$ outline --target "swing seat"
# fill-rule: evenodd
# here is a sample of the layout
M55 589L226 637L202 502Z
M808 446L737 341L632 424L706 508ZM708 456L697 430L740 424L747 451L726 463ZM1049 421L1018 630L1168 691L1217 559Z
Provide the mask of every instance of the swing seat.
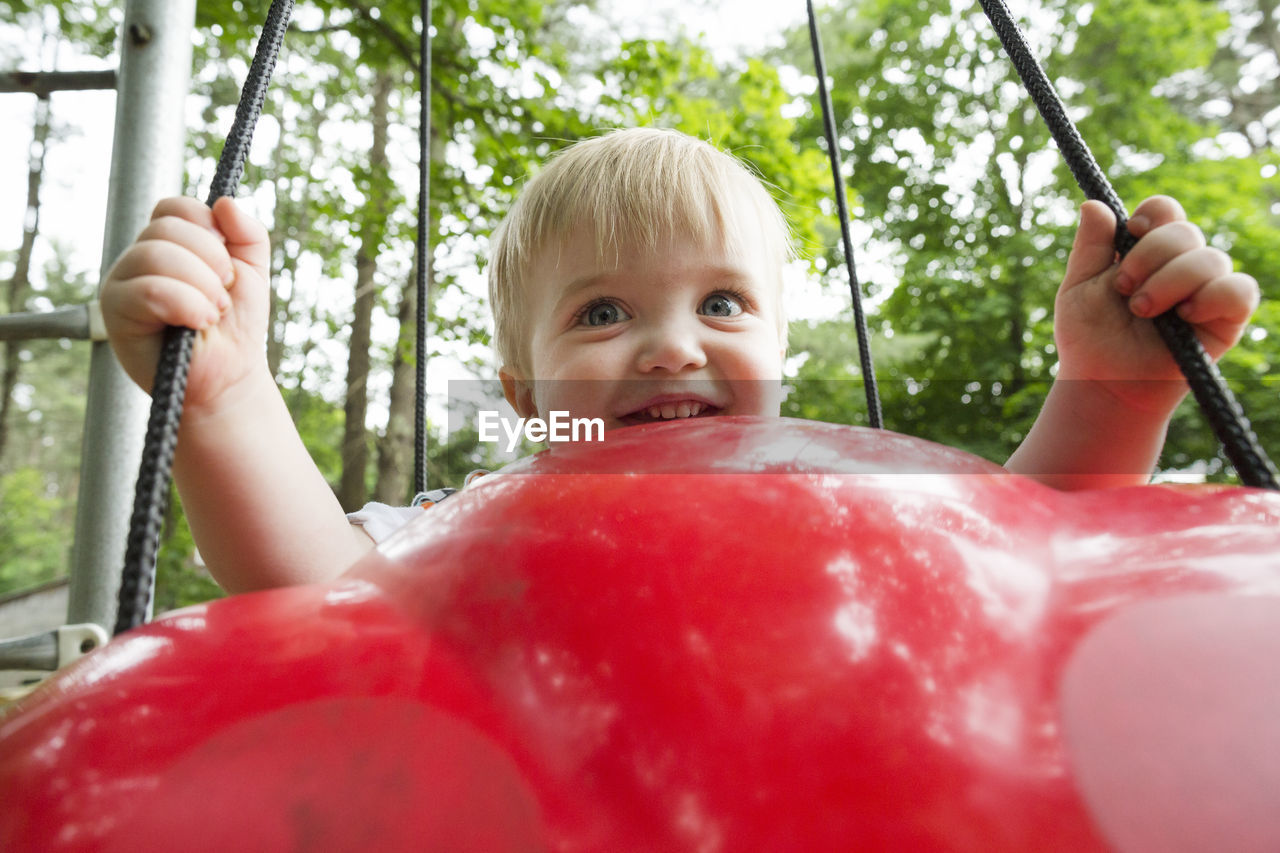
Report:
M179 611L110 642L46 683L0 724L0 850L897 851L1280 850L1280 667L1280 494L1245 488L1164 486L1062 494L954 449L881 431L781 419L716 418L621 429L599 445L560 446L509 467L427 512L335 583L243 595Z

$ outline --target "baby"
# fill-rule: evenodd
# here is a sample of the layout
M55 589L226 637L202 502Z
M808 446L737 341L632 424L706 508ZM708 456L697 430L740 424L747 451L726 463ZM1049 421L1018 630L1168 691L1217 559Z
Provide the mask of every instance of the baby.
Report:
M791 251L786 222L762 184L734 158L698 140L666 130L634 128L583 141L565 150L529 182L491 242L490 291L503 392L519 416L548 418L553 410L603 421L607 429L665 419L731 414L778 417L787 333L780 276ZM103 283L101 301L112 347L132 379L149 389L165 325L185 325L198 331L173 472L195 540L215 578L230 592L333 578L373 546L372 525L351 524L307 453L269 372L263 344L267 321L269 251L265 228L223 198L210 209L192 198L162 200L139 239L123 254ZM1259 299L1259 286L1206 241L1173 199L1154 196L1138 206L1128 226L1141 242L1118 264L1113 246L1115 220L1104 204L1086 202L1054 310L1060 371L1036 423L1005 466L1058 488L1085 488L1142 483L1147 475L1155 466L1170 417L1187 388L1148 319L1176 305L1214 359L1236 343Z

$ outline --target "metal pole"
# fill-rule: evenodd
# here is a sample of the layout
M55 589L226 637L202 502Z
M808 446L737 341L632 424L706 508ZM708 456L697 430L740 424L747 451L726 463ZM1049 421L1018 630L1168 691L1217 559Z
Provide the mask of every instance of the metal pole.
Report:
M100 309L96 301L90 304L73 305L46 311L18 313L0 316L0 341L12 341L59 338L79 340L105 340Z
M54 91L77 90L113 89L117 86L117 73L113 70L99 71L61 72L36 72L20 71L0 72L0 93L29 92L41 98L47 98Z
M122 39L116 115L101 277L144 227L157 200L180 192L185 138L184 114L192 60L191 34L194 24L195 0L126 0ZM149 403L148 398L124 375L106 342L96 342L92 350L67 620L72 623L92 622L109 629L113 625L133 492L140 460Z

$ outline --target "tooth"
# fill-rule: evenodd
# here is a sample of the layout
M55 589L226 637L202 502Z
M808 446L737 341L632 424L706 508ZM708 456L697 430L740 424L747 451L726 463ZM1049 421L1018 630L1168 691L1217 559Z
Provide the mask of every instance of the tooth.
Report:
M661 414L664 419L670 419L675 417L675 404L666 403L661 405Z
M703 404L697 401L689 403L690 409L689 417L695 417L700 414L703 408Z
M691 402L683 401L677 405L676 412L676 417L681 418L687 418L690 416Z
M660 419L662 415L661 414L661 410L659 406L655 405L650 407L647 411L650 417L654 419Z

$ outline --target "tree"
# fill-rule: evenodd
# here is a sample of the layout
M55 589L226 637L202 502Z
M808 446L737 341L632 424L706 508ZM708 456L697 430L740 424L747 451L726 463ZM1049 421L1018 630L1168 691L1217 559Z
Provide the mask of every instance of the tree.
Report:
M1230 17L1230 23L1219 38L1216 51L1207 66L1185 72L1161 85L1162 92L1184 112L1207 123L1215 123L1255 154L1280 149L1280 118L1275 109L1280 100L1280 3L1275 0L1228 0L1219 4Z
M39 227L40 202L39 197L40 187L44 172L45 153L50 139L50 115L48 99L42 98L37 101L29 163L23 235L8 285L6 305L10 312L20 312L27 309L27 300L31 287L30 278L32 254ZM21 362L19 345L15 342L5 342L3 364L0 368L0 458L6 446L13 393L18 381Z
M66 531L73 527L79 472L79 447L84 415L88 353L83 344L64 340L34 340L11 344L22 371L10 397L6 446L0 461L0 581L0 592L9 592L61 576L66 572L70 543ZM93 288L85 273L69 268L67 246L54 245L52 260L33 271L31 308L41 309L85 300Z
M86 361L84 348L64 340L34 340L0 343L0 519L0 591L7 592L49 580L65 573L70 544L65 532L73 525L75 492L79 473L77 449L83 418ZM66 137L64 122L56 121L49 98L35 102L25 193L14 195L5 202L23 207L23 226L15 252L0 254L0 268L7 268L0 306L4 313L38 310L84 301L91 289L86 271L73 268L68 246L49 243L41 261L41 191L46 182L46 154ZM55 55L69 31L83 35L89 22L106 13L100 4L86 3L78 10L10 3L14 24L30 36L21 52L26 66L46 64L46 55Z
M507 208L522 178L557 147L612 125L648 122L680 127L738 150L777 187L784 204L804 209L819 207L826 167L814 151L792 162L793 122L780 116L789 96L774 70L761 61L717 65L699 44L659 37L619 45L607 36L612 27L581 25L600 18L592 3L566 0L511 0L476 5L456 0L435 3L435 67L432 81L431 212L434 253L428 261L431 352L417 356L403 345L413 338L413 183L410 177L417 155L404 128L416 124L416 2L396 0L376 6L354 0L311 0L298 3L240 193L271 229L273 282L268 359L307 445L331 484L344 486L346 503L359 503L369 489L384 499L406 500L412 443L405 413L416 358L461 351L491 372L478 347L488 343L476 281L484 263L487 235ZM234 0L202 0L197 9L193 99L204 120L190 129L186 192L203 197L260 28ZM103 56L113 51L117 4L49 3L66 37ZM180 515L174 515L162 546L161 601L179 603L204 582ZM435 485L459 482L470 468L486 466L485 447L465 431L446 442L435 438L428 462ZM361 385L376 399L390 386L393 419L381 433L371 427L357 397ZM330 294L351 291L354 282L361 301L358 315L350 300ZM373 132L372 117L385 115L386 135ZM373 443L378 462L357 457ZM441 302L454 306L450 317L435 310ZM368 343L352 331L368 326ZM344 463L338 447L352 448ZM351 352L346 372L338 364Z
M888 426L1003 461L1027 430L1051 378L1055 358L1050 307L1065 261L1080 197L977 5L874 0L832 7L822 17L841 140L856 196L855 212L892 246L898 282L871 282L871 294L884 299L872 323L882 336L905 334L924 347L916 364L889 363L879 372ZM1277 235L1269 194L1260 185L1274 154L1240 158L1224 157L1217 144L1219 129L1165 96L1166 88L1219 53L1229 21L1216 5L1192 0L1079 4L1048 0L1036 4L1032 42L1102 166L1130 204L1155 190L1178 196L1250 270L1272 269ZM1207 456L1204 447L1183 444L1184 431L1173 431L1165 461L1179 466ZM791 33L786 57L802 68L808 65L807 33ZM797 146L813 146L820 135L813 110L797 137Z

